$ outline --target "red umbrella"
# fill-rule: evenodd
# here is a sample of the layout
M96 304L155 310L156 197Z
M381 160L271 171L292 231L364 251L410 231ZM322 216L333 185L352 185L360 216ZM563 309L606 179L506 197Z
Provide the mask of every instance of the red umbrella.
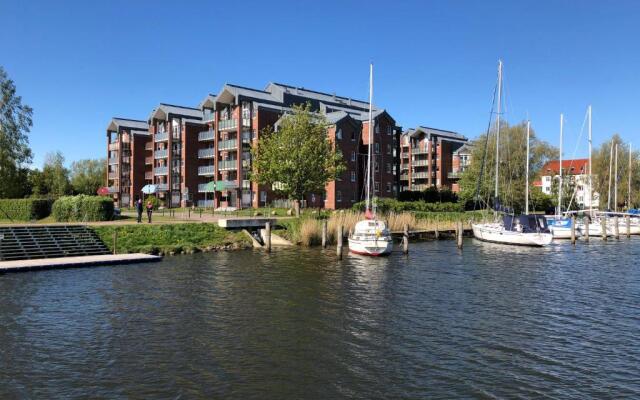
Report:
M109 190L108 187L101 187L97 190L97 194L103 196L104 196L109 194Z

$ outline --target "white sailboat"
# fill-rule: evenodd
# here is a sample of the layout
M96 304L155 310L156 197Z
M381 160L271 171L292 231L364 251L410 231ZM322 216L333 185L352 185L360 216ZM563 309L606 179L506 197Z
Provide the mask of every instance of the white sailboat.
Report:
M475 238L484 241L512 245L539 246L544 246L551 243L553 237L548 228L546 220L543 216L528 215L528 204L526 204L526 214L518 216L504 215L501 222L471 224ZM496 126L495 189L494 197L497 203L498 196L499 166L500 121L502 88L502 61L499 59L498 70L498 80L497 103ZM527 167L527 181L529 171Z
M368 126L368 147L366 177L366 202L365 219L356 223L353 233L349 236L348 241L350 252L361 255L376 256L388 255L392 251L393 243L391 235L386 225L383 221L377 219L375 207L372 208L371 193L372 167L371 167L373 140L372 101L373 93L373 64L370 64L370 73L369 113Z

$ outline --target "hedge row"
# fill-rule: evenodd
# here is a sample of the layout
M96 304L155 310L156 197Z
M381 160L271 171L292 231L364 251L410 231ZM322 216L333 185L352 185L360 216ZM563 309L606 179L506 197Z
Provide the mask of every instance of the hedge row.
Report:
M114 204L111 198L99 196L93 196L80 195L76 196L64 196L57 199L53 205L53 215L55 220L61 222L105 221L113 219L114 211Z
M47 199L31 199L0 199L0 219L8 219L22 221L38 220L49 216L51 212L52 201Z
M399 213L402 212L460 212L464 211L464 204L448 202L444 203L429 203L422 201L413 201L409 202L392 199L377 199L377 210L382 213L393 212ZM354 204L353 209L357 211L364 211L365 206L365 202L361 202Z

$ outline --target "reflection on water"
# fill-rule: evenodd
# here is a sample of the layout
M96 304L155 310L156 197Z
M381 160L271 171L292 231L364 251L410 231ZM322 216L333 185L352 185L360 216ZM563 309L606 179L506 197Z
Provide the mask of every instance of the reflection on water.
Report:
M412 244L410 254L376 258L349 255L338 261L333 250L303 249L277 250L270 254L246 251L173 257L159 263L0 275L0 398L213 398L222 396L232 398L512 398L516 397L613 398L640 397L640 273L637 266L639 239L571 245L567 242L540 249L505 246L466 240L464 250L458 252L453 241Z

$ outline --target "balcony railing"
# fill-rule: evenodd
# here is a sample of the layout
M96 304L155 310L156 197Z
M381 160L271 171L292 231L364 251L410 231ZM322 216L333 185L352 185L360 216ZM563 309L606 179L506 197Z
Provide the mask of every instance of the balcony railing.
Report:
M252 132L250 131L243 131L242 134L242 143L246 143L250 144L252 140Z
M115 143L110 143L108 146L108 150L113 151L118 149L118 142L113 142Z
M251 119L249 118L242 118L242 127L250 127L251 125Z
M118 186L112 186L108 187L108 192L111 193L118 193Z
M129 176L129 175L131 171L131 169L129 168L123 168L121 171L122 176Z
M412 160L412 165L415 166L427 166L428 164L428 160L414 160L413 162Z
M181 184L179 183L173 183L172 186L172 190L177 190L177 191L181 190Z
M153 179L153 172L149 171L150 172L145 172L145 178L146 180L150 180Z
M198 152L198 158L202 159L205 158L212 158L216 155L215 154L214 148L208 148L204 149L199 149Z
M210 184L206 183L208 184L198 184L198 192L201 193L208 192L206 193L211 193L211 191L207 191L207 186Z
M155 167L154 170L154 175L167 175L168 173L168 167L166 166L162 166L158 167Z
M233 159L231 160L227 160L219 161L218 164L218 170L222 171L223 170L236 170L237 168L237 160Z
M215 136L215 132L211 130L207 130L209 131L203 131L199 132L198 136L198 140L201 141L205 141L214 140Z
M453 172L448 172L447 175L448 179L458 179L461 177L462 173L463 172L457 171L451 171Z
M210 199L206 199L208 200L198 200L198 207L206 208L210 208L214 206L214 200Z
M221 150L227 150L236 149L237 147L237 140L235 139L232 139L228 140L222 140L218 142L218 149Z
M168 189L169 185L166 183L160 183L156 184L156 190L159 191L168 191Z
M149 151L153 150L153 144L151 143L146 143L145 146L145 150Z
M203 113L203 120L204 122L208 122L213 121L215 117L215 113L211 111L205 110Z
M154 158L156 159L160 159L167 158L168 156L168 150L164 149L162 150L156 150L154 154Z
M153 157L146 157L145 160L145 164L152 164L153 162Z
M409 178L408 174L401 174L400 176L400 180L408 180Z
M209 165L211 166L204 166L198 167L198 175L203 176L209 176L213 175L215 171L213 165Z
M426 172L419 172L411 174L412 178L417 179L424 179L428 178L428 173Z
M230 130L237 129L238 123L239 122L235 119L231 119L227 120L219 120L218 123L218 130Z
M243 180L242 183L242 189L251 189L251 181L249 180Z
M411 149L411 153L414 154L428 154L428 150L425 148L416 147L412 147Z
M116 157L112 157L108 159L108 163L111 165L119 163L118 162L118 158Z
M168 140L169 136L168 132L159 132L154 135L154 141L157 142L164 141Z
M117 172L109 172L108 174L108 178L111 179L116 179L118 176Z

